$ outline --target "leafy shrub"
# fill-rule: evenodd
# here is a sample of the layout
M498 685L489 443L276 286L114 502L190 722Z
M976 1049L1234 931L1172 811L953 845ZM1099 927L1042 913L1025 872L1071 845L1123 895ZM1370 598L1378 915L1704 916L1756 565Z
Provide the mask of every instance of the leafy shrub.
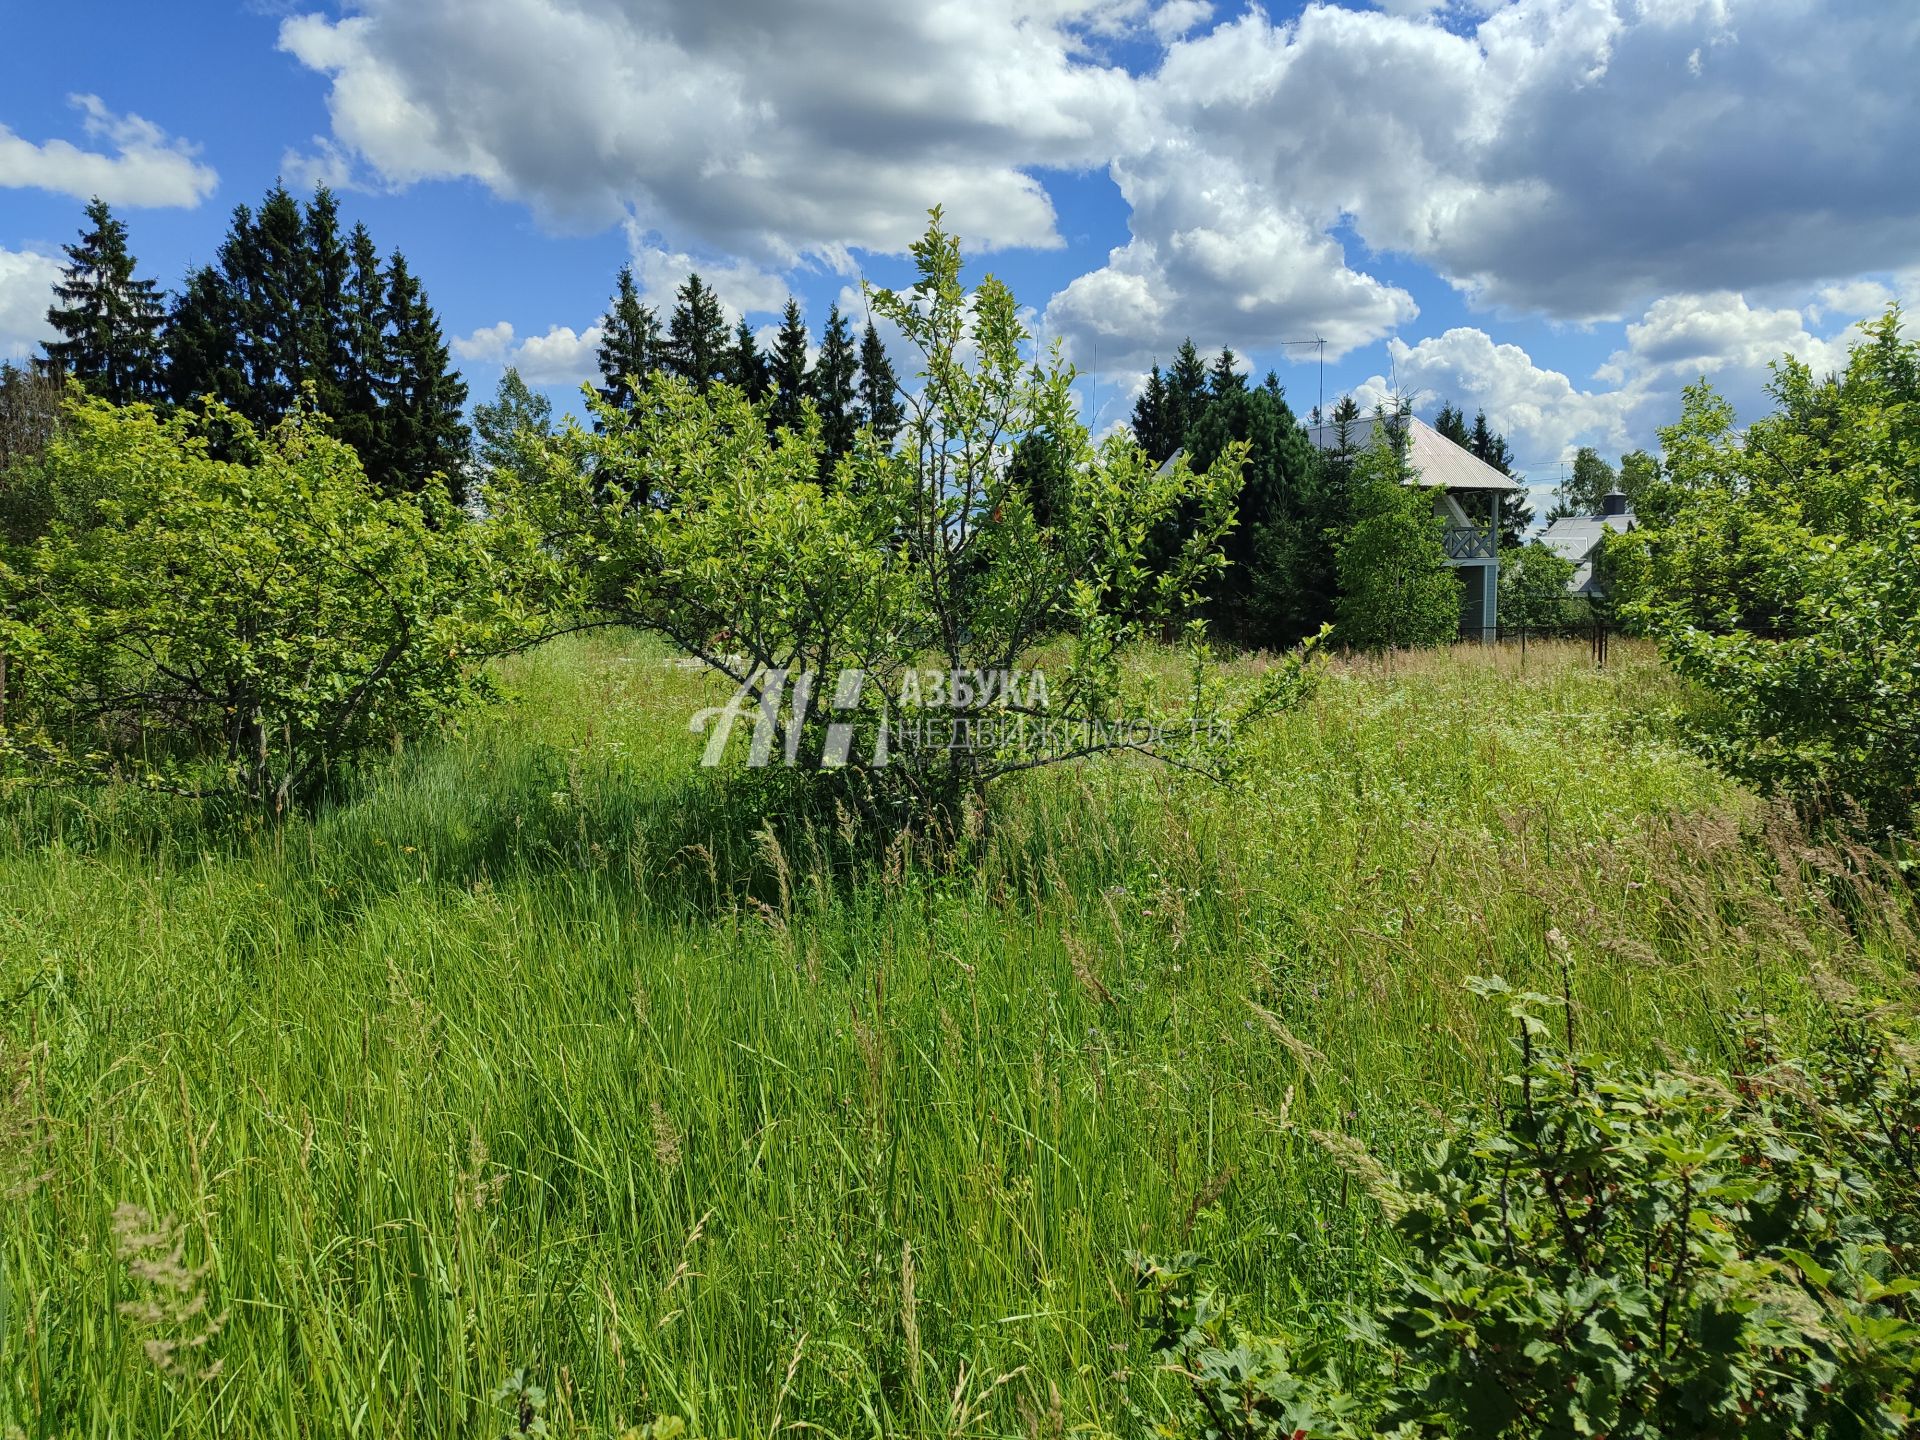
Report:
M1443 522L1435 515L1431 490L1406 483L1411 473L1400 443L1379 434L1353 461L1354 522L1337 543L1337 563L1341 594L1336 606L1338 638L1346 645L1371 650L1438 645L1456 639L1461 625L1461 583L1446 561L1442 542Z
M1772 388L1777 411L1740 432L1730 406L1703 384L1689 389L1682 420L1663 432L1664 476L1642 498L1644 528L1607 546L1631 620L1656 637L1674 668L1699 683L1712 702L1695 720L1703 748L1730 772L1818 809L1848 801L1879 828L1911 829L1920 784L1920 574L1912 560L1920 541L1920 343L1902 339L1898 309L1868 325L1843 374L1820 381L1792 358L1777 365Z
M1194 1277L1194 1260L1136 1263L1162 1350L1188 1399L1162 1433L1224 1437L1416 1434L1651 1437L1736 1435L1839 1436L1908 1434L1920 1402L1920 1328L1913 1263L1920 1230L1920 1059L1881 1015L1847 1002L1807 1059L1782 1059L1762 1025L1746 1025L1732 1083L1673 1070L1646 1072L1578 1059L1541 1018L1556 1001L1485 980L1476 987L1506 1003L1519 1026L1520 1062L1499 1115L1466 1119L1404 1179L1361 1156L1346 1156L1405 1246L1385 1302L1351 1324L1347 1342L1359 1359L1345 1379L1332 1368L1329 1349L1255 1334Z
M1056 358L1023 359L1030 338L1010 290L989 275L970 291L960 284L961 250L936 213L914 252L920 279L908 292L874 291L871 306L919 356L919 389L907 397L897 446L866 433L823 477L819 428L810 406L768 436L769 406L720 383L701 391L673 378L634 379L631 405L589 396L594 429L573 424L541 444L530 482L502 473L487 503L522 536L518 553L547 570L562 596L591 622L628 624L659 633L738 687L734 709L776 724L786 758L813 770L826 763L929 814L1003 773L1074 755L1123 748L1209 764L1227 712L1220 686L1195 664L1191 688L1169 700L1121 664L1127 646L1184 622L1197 661L1204 656L1202 625L1193 617L1204 581L1218 570L1247 446L1231 442L1203 473L1181 461L1160 469L1124 434L1094 446L1075 412L1070 373ZM1238 718L1292 702L1305 687L1298 657L1272 666ZM1046 704L993 681L1032 662L1035 647L1057 643L1062 662L1048 671ZM963 743L878 747L881 725L900 733L930 730ZM1171 527L1179 538L1150 565L1148 539ZM836 693L844 671L861 678L855 694ZM963 677L928 693L919 676ZM1038 444L1046 448L1044 485L1034 475Z
M264 435L224 408L163 418L148 408L93 401L72 406L35 472L51 511L44 533L0 567L0 640L8 659L0 745L13 778L42 783L117 777L197 795L236 795L277 808L313 793L327 774L374 747L419 734L487 691L477 663L509 633L511 616L478 533L443 502L382 499L368 484L355 453L300 411Z
M1498 606L1498 620L1502 632L1528 632L1546 635L1567 633L1587 617L1586 603L1569 595L1567 588L1577 567L1540 540L1504 551L1500 563Z

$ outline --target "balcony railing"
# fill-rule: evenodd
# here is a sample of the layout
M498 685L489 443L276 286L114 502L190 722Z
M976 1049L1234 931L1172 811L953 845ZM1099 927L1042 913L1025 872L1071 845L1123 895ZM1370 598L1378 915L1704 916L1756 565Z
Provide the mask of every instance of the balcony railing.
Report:
M1497 553L1497 540L1492 530L1473 526L1447 525L1443 538L1444 550L1448 559L1458 561L1494 559Z

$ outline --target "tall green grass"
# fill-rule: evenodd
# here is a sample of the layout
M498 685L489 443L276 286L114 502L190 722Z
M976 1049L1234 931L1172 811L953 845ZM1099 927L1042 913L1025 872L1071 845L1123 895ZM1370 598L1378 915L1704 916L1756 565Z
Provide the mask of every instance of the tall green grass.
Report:
M609 1436L660 1413L685 1417L695 1435L1057 1434L1125 1430L1159 1384L1128 1312L1127 1250L1200 1250L1232 1289L1296 1325L1332 1324L1381 1274L1379 1223L1306 1129L1350 1131L1391 1161L1459 1104L1488 1096L1507 1058L1502 1026L1463 991L1473 973L1571 993L1584 1045L1714 1060L1733 1009L1807 1015L1822 967L1885 991L1910 981L1911 912L1874 878L1872 856L1824 847L1684 754L1658 719L1673 682L1631 646L1600 674L1572 647L1335 664L1315 702L1257 736L1253 782L1234 792L1135 762L1084 764L1009 781L978 830L945 854L853 834L779 785L702 772L686 719L713 691L650 645L604 638L555 644L509 668L510 705L370 775L341 803L277 829L217 821L130 794L16 797L0 815L0 1333L0 1431L42 1435L504 1435L519 1422L495 1391L516 1370L544 1388L553 1433Z

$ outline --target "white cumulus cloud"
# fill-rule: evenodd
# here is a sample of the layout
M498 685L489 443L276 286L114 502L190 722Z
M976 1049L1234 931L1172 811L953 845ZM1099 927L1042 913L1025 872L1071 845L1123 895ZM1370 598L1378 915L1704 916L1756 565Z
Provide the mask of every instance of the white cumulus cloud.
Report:
M134 207L194 207L213 192L218 180L215 170L197 160L198 149L138 115L116 115L94 94L78 94L69 98L81 112L85 136L108 145L112 153L82 148L62 138L33 143L0 124L0 187L40 188L83 199L98 196L111 204Z
M1920 195L1903 174L1920 136L1920 109L1911 102L1910 57L1920 50L1920 7L1888 0L1847 6L1813 0L1514 0L1451 6L1446 26L1425 15L1436 6L1396 2L1376 11L1312 4L1296 19L1278 23L1259 9L1173 45L1158 71L1140 81L1148 125L1118 138L1110 170L1130 207L1131 240L1056 296L1050 314L1068 332L1120 360L1164 353L1182 335L1243 348L1318 332L1338 346L1361 343L1403 327L1413 307L1374 257L1407 257L1449 281L1478 306L1583 321L1630 315L1664 294L1763 289L1899 268L1920 250Z
M805 7L765 0L722 6L686 0L361 0L344 18L305 13L282 22L280 45L303 64L328 76L332 139L392 184L468 176L563 223L600 226L630 212L641 226L685 243L783 263L852 246L898 252L918 233L927 206L946 203L954 222L977 246L1057 245L1052 202L1029 166L1100 164L1134 108L1135 86L1125 71L1090 58L1081 31L1109 8L1100 0L1054 0L1037 10L1005 0L942 0L905 6L868 0Z
M52 299L52 287L61 274L60 262L41 254L0 248L0 359L19 361L31 355L43 341L54 337L45 317Z
M1402 332L1418 319L1419 278L1437 275L1479 310L1610 325L1637 316L1649 357L1674 317L1651 308L1664 297L1804 295L1807 326L1862 303L1862 277L1902 277L1920 251L1920 193L1905 174L1920 139L1910 60L1920 49L1920 7L1907 0L1377 0L1307 4L1297 16L1183 0L850 0L803 6L745 0L353 0L341 10L290 15L279 29L281 48L326 79L330 127L296 163L295 172L398 187L435 179L471 179L561 225L595 230L624 221L636 235L635 270L656 302L697 261L733 312L769 313L797 265L851 274L858 251L900 253L938 201L971 249L1060 245L1050 175L1107 173L1129 208L1127 236L1050 298L1043 323L1084 365L1129 375L1185 337L1251 352L1318 335L1333 356ZM1731 347L1790 339L1790 322L1709 306Z
M1809 329L1802 309L1753 304L1738 291L1663 296L1624 328L1624 342L1590 377L1594 384L1580 385L1565 373L1539 363L1521 346L1499 343L1479 327L1457 327L1410 345L1397 337L1389 342L1393 374L1374 376L1355 389L1355 397L1365 408L1396 393L1427 413L1447 400L1471 413L1483 408L1493 428L1507 435L1524 466L1567 461L1577 446L1591 444L1608 454L1657 446L1657 429L1679 417L1684 386L1704 376L1749 418L1771 407L1766 391L1773 365L1789 354L1821 374L1840 369L1858 332L1849 326L1827 336Z
M568 326L553 325L543 334L518 337L511 322L500 321L451 340L451 349L461 360L516 368L524 381L534 385L576 384L598 376L597 352L604 332L598 322L579 332Z

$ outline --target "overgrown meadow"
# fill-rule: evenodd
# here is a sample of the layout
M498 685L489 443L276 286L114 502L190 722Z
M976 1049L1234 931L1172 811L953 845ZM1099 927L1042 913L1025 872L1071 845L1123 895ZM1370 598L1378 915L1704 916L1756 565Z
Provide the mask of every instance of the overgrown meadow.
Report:
M1380 1213L1313 1130L1351 1134L1390 1164L1513 1067L1509 1023L1465 988L1481 974L1570 998L1582 1047L1712 1070L1723 1065L1736 1011L1766 1009L1789 1035L1817 1010L1823 972L1881 994L1909 986L1914 933L1869 853L1835 851L1685 752L1664 719L1681 683L1631 643L1596 673L1584 647L1465 648L1376 662L1331 662L1314 700L1253 735L1251 780L1232 790L1145 762L1109 759L1011 777L949 844L876 839L764 775L702 770L688 718L720 692L653 642L613 633L558 641L501 667L510 702L398 757L310 815L251 825L127 790L15 796L0 817L1 1430L36 1435L619 1435L636 1426L700 1436L1121 1434L1151 1423L1175 1395L1135 1316L1128 1251L1204 1253L1219 1284L1294 1331L1330 1335L1380 1285L1391 1247Z

